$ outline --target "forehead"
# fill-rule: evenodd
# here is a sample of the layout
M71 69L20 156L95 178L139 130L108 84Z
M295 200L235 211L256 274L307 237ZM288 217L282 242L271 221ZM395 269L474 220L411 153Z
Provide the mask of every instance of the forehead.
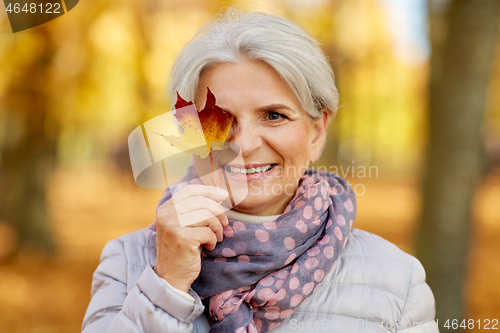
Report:
M231 104L236 104L249 103L253 105L271 103L286 103L295 108L301 108L300 104L291 89L281 77L278 72L265 62L249 60L245 59L237 63L223 63L205 69L201 74L197 94L196 92L195 104L203 106L206 98L207 86L212 92L216 96L217 104L221 106Z

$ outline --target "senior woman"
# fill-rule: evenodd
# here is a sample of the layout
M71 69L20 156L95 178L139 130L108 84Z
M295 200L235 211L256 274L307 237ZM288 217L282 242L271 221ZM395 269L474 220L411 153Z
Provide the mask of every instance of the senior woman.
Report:
M230 193L217 187L214 179L198 176L200 158L195 158L183 180L184 187L171 187L165 191L158 208L156 222L148 228L127 234L107 244L93 278L92 297L83 324L83 332L328 332L438 332L434 317L434 298L425 280L424 270L419 261L378 236L352 228L356 210L355 196L347 182L336 174L307 170L308 164L318 159L324 146L327 127L337 110L338 96L331 69L316 41L289 20L262 13L243 14L231 9L203 28L183 50L173 68L172 97L177 92L201 110L206 103L208 90L213 93L220 108L232 116L232 124L225 142L237 145L244 163L223 166L231 189L248 186L248 194L229 211L224 205ZM200 216L208 211L212 214L200 221ZM180 216L189 221L181 226Z

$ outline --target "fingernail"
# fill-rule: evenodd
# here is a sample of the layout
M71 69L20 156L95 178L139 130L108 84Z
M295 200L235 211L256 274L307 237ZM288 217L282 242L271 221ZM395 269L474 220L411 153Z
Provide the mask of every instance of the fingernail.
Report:
M217 194L221 196L227 197L229 194L226 190L219 188L217 190Z

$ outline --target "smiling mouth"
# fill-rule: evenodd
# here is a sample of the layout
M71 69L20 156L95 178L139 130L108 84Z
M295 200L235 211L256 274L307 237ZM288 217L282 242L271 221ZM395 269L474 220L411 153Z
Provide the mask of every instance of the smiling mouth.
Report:
M246 175L251 175L266 172L273 168L273 167L278 164L270 164L255 168L240 168L226 165L224 168L229 173L239 175L241 174Z

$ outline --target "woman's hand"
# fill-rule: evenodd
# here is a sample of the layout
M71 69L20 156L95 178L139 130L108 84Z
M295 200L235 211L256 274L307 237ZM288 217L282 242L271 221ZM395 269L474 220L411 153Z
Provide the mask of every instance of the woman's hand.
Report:
M221 203L228 195L227 191L213 186L199 185L187 185L166 202L158 208L156 221L157 237L157 259L154 269L157 274L177 289L187 292L193 282L199 275L201 268L201 252L203 244L209 250L213 250L218 242L223 240L223 226L227 225L228 221Z

